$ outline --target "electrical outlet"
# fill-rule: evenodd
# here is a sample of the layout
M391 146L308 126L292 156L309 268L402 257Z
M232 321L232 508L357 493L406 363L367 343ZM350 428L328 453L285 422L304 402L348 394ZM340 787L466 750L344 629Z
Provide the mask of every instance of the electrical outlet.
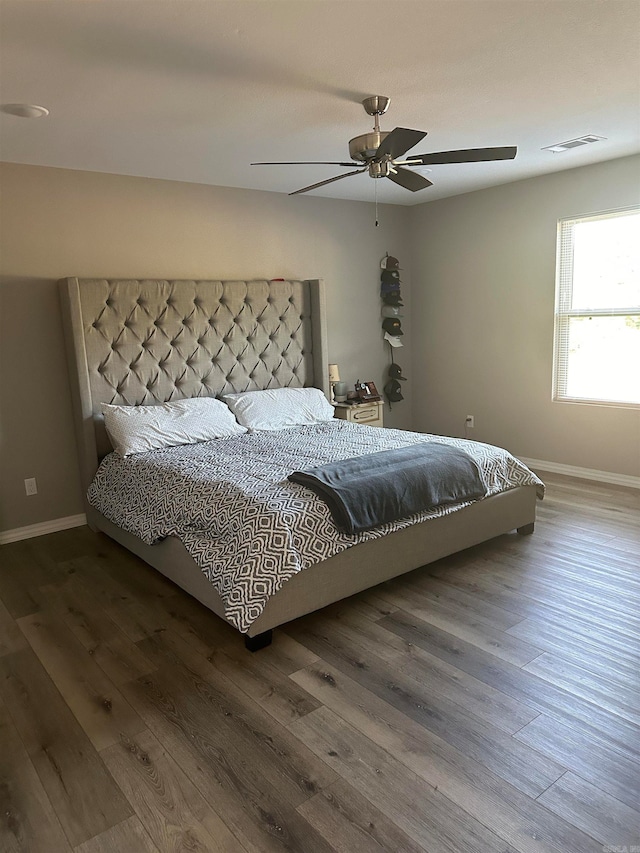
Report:
M36 478L28 478L24 480L24 482L26 495L29 496L36 495L38 491L37 486Z
M474 428L474 415L467 415L465 421L465 426L468 428Z

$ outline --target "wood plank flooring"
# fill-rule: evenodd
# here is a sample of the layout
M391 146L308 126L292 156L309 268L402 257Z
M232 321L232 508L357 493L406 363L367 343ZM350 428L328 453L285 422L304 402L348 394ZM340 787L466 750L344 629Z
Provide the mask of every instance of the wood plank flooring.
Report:
M234 630L112 541L83 527L1 547L0 557L0 850L15 853L272 853L597 853L640 849L640 491L543 474L548 486L533 536L504 535L277 629L272 646L252 655Z

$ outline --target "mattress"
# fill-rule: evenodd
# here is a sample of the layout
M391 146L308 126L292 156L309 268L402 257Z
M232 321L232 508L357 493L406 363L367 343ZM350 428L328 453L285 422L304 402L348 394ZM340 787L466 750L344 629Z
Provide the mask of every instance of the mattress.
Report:
M268 600L294 575L363 541L379 538L393 531L456 511L470 502L434 508L351 536L338 530L325 503L311 491L286 479L293 470L313 467L379 451L432 441L443 442L466 452L477 463L488 497L518 486L535 485L541 499L545 486L525 465L503 449L474 441L360 425L338 420L273 432L263 431L197 444L163 449L123 458L111 453L103 461L89 489L87 501L108 519L150 545L168 536L177 536L224 601L226 620L245 633L262 612Z

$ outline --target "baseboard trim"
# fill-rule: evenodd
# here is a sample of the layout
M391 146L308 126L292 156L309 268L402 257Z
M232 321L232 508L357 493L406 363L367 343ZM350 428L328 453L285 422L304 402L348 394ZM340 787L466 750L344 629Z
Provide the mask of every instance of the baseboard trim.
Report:
M640 477L580 467L523 457L518 457L530 468L588 480L640 489ZM5 531L0 531L0 545L36 537L87 524L86 514L79 514Z
M529 468L560 474L577 478L640 489L640 477L638 477L593 469L584 468L541 460L519 457Z
M85 513L77 515L54 519L36 524L4 531L0 531L0 544L5 544L26 539L32 538L75 527L85 525L87 522Z

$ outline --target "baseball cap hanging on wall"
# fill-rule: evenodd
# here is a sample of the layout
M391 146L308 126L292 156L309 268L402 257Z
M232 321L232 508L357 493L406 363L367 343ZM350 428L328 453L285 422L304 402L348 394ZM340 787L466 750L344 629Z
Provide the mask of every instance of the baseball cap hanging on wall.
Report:
M406 381L406 377L403 376L401 367L396 363L392 362L388 370L388 374L391 379Z
M401 297L399 291L394 291L382 295L382 300L386 305L399 306L403 306L404 304Z
M392 318L384 318L382 325L383 330L391 335L396 336L400 336L404 334L401 327L401 323L399 318L396 317Z
M394 379L390 379L385 385L383 389L390 405L393 402L398 402L404 399L400 383Z
M394 257L387 254L381 261L381 270L400 270L398 259Z
M383 285L388 285L393 284L399 287L400 283L400 278L399 271L395 270L391 270L387 271L386 270L381 273L381 281Z
M392 335L385 331L384 335L384 339L394 348L404 347L400 337Z
M403 316L399 306L395 306L383 304L381 311L382 318L400 318Z

